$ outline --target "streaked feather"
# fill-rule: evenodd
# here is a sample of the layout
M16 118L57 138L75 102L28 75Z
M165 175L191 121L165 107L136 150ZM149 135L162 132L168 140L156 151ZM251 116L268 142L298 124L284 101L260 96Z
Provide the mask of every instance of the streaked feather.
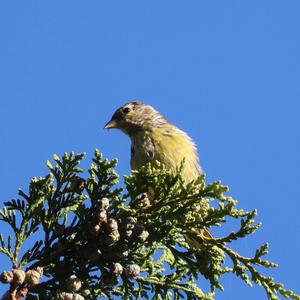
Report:
M199 163L196 146L190 137L184 132L173 125L169 123L151 130L140 131L131 137L133 150L131 160L131 165L132 169L137 169L146 163L157 160L161 162L169 169L175 172L183 160L185 160L185 167L183 171L184 178L188 182L198 177L201 173L201 169Z

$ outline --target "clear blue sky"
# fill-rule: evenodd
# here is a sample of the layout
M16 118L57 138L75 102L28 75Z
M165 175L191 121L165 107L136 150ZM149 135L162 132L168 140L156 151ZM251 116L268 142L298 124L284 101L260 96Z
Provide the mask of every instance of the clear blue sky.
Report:
M279 269L269 273L299 294L300 242L299 210L300 156L300 36L300 0L278 1L211 1L205 0L179 1L1 1L0 6L0 101L1 105L0 130L0 183L0 202L16 196L18 187L26 188L31 177L44 175L46 171L45 163L54 153L61 154L66 151L87 151L88 157L83 165L87 167L96 146L109 158L119 157L118 171L122 174L129 174L129 139L116 131L103 131L103 127L117 107L130 100L141 100L154 106L171 121L190 134L197 143L203 167L210 181L220 179L231 188L231 195L239 200L239 207L250 210L259 209L258 221L263 221L263 228L254 236L235 245L242 253L251 254L257 246L268 240L271 245L269 259L280 263ZM249 288L231 275L223 279L225 293L218 295L218 299L267 299L262 288ZM10 267L1 255L1 269ZM0 294L5 290L0 285Z

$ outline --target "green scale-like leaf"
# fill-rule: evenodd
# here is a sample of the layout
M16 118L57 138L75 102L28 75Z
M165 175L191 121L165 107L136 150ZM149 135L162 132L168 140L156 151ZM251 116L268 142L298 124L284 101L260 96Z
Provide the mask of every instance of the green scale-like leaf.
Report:
M231 243L254 233L262 224L254 222L258 211L247 212L236 207L237 201L226 195L228 188L219 182L207 184L203 175L194 181L186 184L182 177L184 162L173 175L162 164L148 165L124 177L125 189L119 188L119 177L115 170L117 160L106 160L97 149L86 178L81 178L83 170L78 167L85 154L66 153L61 157L54 155L54 162L46 161L50 173L44 177L31 179L28 194L20 190L20 198L5 202L0 214L0 220L10 225L13 235L0 236L0 252L4 254L11 260L13 268L23 268L27 270L34 270L38 267L43 267L45 275L40 283L32 287L25 281L22 287L29 288L26 299L64 299L70 295L70 286L67 284L74 275L81 284L81 289L71 291L72 299L95 299L102 297L109 299L190 299L213 300L215 289L223 289L219 281L225 273L232 273L249 285L257 284L264 288L269 299L279 299L279 295L288 298L300 300L299 296L293 292L285 289L282 284L275 282L273 278L266 276L263 271L278 266L263 258L268 252L268 243L263 245L255 251L253 257L246 257L232 249ZM221 237L215 237L202 233L213 227L225 226L229 220L237 220L239 224L236 229ZM206 279L210 284L210 292L205 292L200 285ZM123 271L117 274L113 269L121 266ZM33 244L28 248L27 238L34 240Z

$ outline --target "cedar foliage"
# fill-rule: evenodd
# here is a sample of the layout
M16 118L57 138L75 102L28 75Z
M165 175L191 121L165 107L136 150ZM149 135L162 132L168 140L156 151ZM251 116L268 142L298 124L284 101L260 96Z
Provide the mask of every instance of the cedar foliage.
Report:
M80 176L83 171L78 166L85 154L66 153L60 158L54 154L54 164L47 162L50 173L44 177L31 179L28 194L19 189L19 198L5 202L4 207L0 212L0 220L10 225L12 234L7 236L0 235L0 251L12 262L12 270L2 272L0 280L10 286L2 299L100 299L201 299L212 300L216 289L224 290L219 280L225 273L230 273L238 277L251 287L253 284L262 286L266 292L266 298L274 300L279 299L279 295L292 299L300 299L293 291L286 290L282 284L275 282L273 278L263 275L264 269L273 268L277 265L263 258L269 252L267 243L258 248L252 257L246 257L230 248L232 241L242 239L254 233L262 225L255 222L256 210L249 212L236 208L237 201L225 194L229 190L219 182L205 184L205 175L186 185L181 175L184 163L180 167L177 174L171 174L158 162L154 168L148 165L124 178L125 189L118 188L118 175L114 169L118 160L107 161L97 149L88 173L88 178L84 179ZM237 230L219 238L201 236L190 228L203 229L221 225L231 218L238 220L239 224ZM196 243L194 248L189 247L184 237L187 233L194 236ZM205 279L210 283L210 291L205 293L200 283ZM35 239L33 246L28 248L27 238ZM147 197L151 193L151 200Z

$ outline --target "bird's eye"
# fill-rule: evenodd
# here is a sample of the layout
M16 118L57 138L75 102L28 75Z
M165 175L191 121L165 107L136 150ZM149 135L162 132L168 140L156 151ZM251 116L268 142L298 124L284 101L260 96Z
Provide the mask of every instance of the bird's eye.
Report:
M124 115L125 114L129 113L131 109L129 107L125 107L123 110Z

